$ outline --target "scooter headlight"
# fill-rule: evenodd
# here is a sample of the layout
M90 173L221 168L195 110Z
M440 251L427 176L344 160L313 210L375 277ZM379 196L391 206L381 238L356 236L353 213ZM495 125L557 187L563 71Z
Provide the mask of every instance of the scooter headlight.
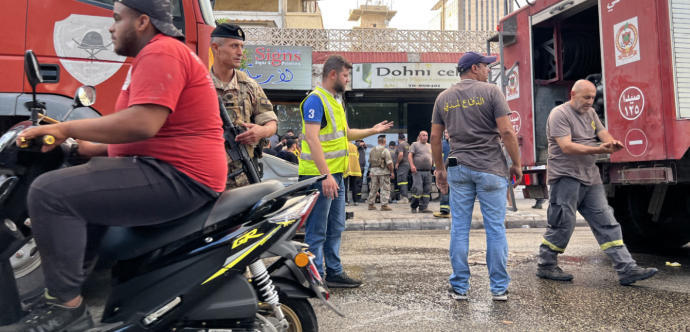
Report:
M314 193L303 198L298 202L284 210L279 212L273 216L269 218L268 222L277 223L292 222L296 221L300 221L298 228L299 229L311 211L316 200L318 196L318 193Z
M14 130L10 130L0 137L0 151L2 151L15 142L15 140L18 134L18 131Z

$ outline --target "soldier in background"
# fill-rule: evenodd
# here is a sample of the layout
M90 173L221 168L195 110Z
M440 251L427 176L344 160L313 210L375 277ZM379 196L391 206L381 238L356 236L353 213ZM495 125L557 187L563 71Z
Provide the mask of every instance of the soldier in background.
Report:
M371 180L369 188L369 196L367 201L369 210L376 210L375 203L376 193L380 188L380 193L381 211L392 211L392 208L388 207L388 203L390 195L390 179L394 177L394 173L393 162L389 151L386 147L386 135L378 135L378 144L376 147L372 148L369 156L370 166L370 172Z
M258 83L243 72L239 70L243 54L245 36L240 26L224 23L215 28L211 34L211 47L214 57L214 63L210 72L216 91L221 98L233 124L244 126L247 131L237 136L236 141L246 145L249 156L257 163L257 159L261 157L268 138L275 134L277 129L277 117L273 110L273 106ZM227 179L226 190L244 186L249 184L248 176L242 172L240 175ZM228 175L242 168L242 163L238 160L232 160L228 155Z

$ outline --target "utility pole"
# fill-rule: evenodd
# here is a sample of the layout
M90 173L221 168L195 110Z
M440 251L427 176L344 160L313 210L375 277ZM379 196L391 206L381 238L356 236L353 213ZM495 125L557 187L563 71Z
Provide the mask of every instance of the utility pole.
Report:
M445 1L447 0L441 0L442 4L442 8L441 23L441 30L445 30Z
M464 20L465 16L465 0L456 0L458 3L458 31L465 30L465 24Z

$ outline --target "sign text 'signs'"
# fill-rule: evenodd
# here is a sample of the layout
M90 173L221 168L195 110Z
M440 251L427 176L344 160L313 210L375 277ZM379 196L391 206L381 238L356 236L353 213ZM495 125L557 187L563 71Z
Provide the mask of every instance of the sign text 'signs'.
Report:
M261 61L265 60L270 61L271 65L276 66L280 66L283 61L301 61L301 53L280 52L271 52L271 48L258 47L255 49L256 57L255 61Z

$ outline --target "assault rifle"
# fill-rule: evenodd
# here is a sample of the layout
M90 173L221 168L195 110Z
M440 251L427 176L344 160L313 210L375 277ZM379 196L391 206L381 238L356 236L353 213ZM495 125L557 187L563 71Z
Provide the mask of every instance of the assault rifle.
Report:
M235 141L235 137L246 131L246 129L235 125L230 119L221 98L218 98L221 117L223 124L223 128L224 132L223 136L225 140L227 153L233 161L241 161L243 168L228 174L228 178L233 178L244 172L246 174L250 184L259 183L261 180L258 175L257 168L253 161L249 156L246 146Z

